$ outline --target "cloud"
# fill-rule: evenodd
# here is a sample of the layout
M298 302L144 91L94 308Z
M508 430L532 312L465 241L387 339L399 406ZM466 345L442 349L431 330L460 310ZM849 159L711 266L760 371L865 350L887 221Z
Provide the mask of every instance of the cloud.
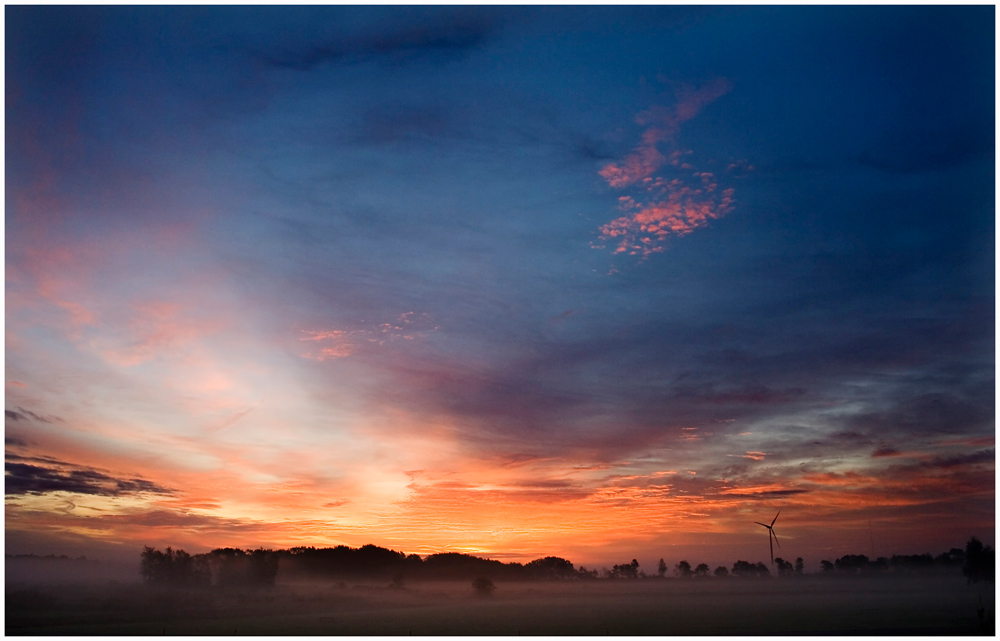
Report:
M320 361L343 358L350 356L368 347L384 346L387 341L410 340L424 336L429 332L437 331L438 327L431 323L427 313L418 314L411 311L399 315L391 322L385 322L362 329L343 330L339 329L303 331L299 341L314 342L320 345L318 349L301 354L303 358Z
M968 466L995 462L995 449L986 449L970 454L962 454L944 457L935 457L925 463L926 467L939 468L951 468Z
M372 33L331 39L324 43L295 47L282 51L259 52L257 56L259 60L272 66L300 71L309 71L326 64L347 64L374 61L406 62L429 56L458 57L483 46L496 29L495 23L484 14L473 16L457 15L437 23L408 25L378 33Z
M647 126L642 135L640 144L619 164L611 163L602 168L598 173L614 188L623 188L651 176L668 160L658 149L659 143L672 142L681 123L691 119L706 105L725 94L731 89L731 85L727 80L718 78L696 89L686 85L677 85L675 89L677 101L672 109L661 106L654 106L639 114L636 119L639 124ZM677 149L670 156L671 161L677 161Z
M678 98L675 108L675 122L680 123L692 119L700 112L702 108L729 92L733 86L726 78L716 78L697 88L684 84L675 85L675 92Z
M133 303L131 307L131 318L118 334L109 340L95 341L95 345L105 360L120 367L131 367L164 356L174 357L191 349L191 346L223 330L230 322L225 318L200 318L201 311L195 301L187 301L183 304L161 301Z
M303 358L321 361L331 359L344 358L354 353L357 348L351 340L350 335L356 333L343 330L328 330L322 331L304 332L304 336L299 340L320 342L324 345L317 350L302 354Z
M29 420L29 419L41 422L48 423L53 422L48 418L44 417L22 407L17 407L16 410L5 410L5 417L15 421Z
M91 495L110 496L147 493L160 494L172 494L173 490L140 478L116 478L95 469L63 462L45 457L26 458L8 453L5 458L5 495L43 494L53 492L68 492ZM18 462L16 460L29 460L47 464L44 466Z
M620 163L608 163L598 173L611 187L622 189L634 186L638 192L619 198L619 208L626 214L600 227L600 240L613 242L615 254L627 253L645 258L664 249L663 241L670 236L684 236L731 211L734 200L734 190L730 188L721 189L713 173L696 171L684 158L692 152L675 148L674 139L681 123L691 119L706 105L728 92L731 86L725 79L717 79L697 89L685 86L675 88L677 101L673 108L655 106L641 113L637 118L639 124L648 125L642 134L640 144ZM671 168L671 178L655 175L665 164ZM667 142L673 147L667 155L661 152L659 146ZM731 168L743 167L734 163ZM605 245L593 244L596 249Z

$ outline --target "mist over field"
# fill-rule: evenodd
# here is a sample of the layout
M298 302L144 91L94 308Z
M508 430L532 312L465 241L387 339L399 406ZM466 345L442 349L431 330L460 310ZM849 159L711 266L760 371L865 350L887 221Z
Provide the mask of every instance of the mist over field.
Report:
M967 567L946 563L948 556L894 557L891 564L858 556L844 556L824 572L799 574L789 570L772 577L764 564L735 563L732 575L696 575L685 561L675 564L672 572L622 578L631 564L592 572L550 557L524 566L453 554L437 555L440 562L399 555L409 572L385 565L373 569L349 564L307 567L290 556L258 551L258 558L274 555L273 575L255 576L252 551L218 549L204 584L195 586L178 574L176 562L210 557L146 549L141 567L63 557L6 557L6 634L83 635L211 635L234 634L297 635L659 635L905 634L966 635L990 633L995 627L995 587L992 581L974 580ZM341 558L382 555L392 552L370 546L359 550L339 549ZM174 561L173 575L157 574L150 562ZM736 575L741 568L764 568L759 575Z
M59 586L68 584L79 585L103 585L109 582L134 583L140 579L137 564L120 561L94 560L83 557L73 558L63 556L7 555L5 559L5 585Z
M272 590L210 593L120 585L83 588L78 586L41 590L8 587L6 634L108 634L433 635L457 634L522 635L571 634L575 635L800 634L979 634L983 632L977 614L982 587L971 587L960 577L907 580L892 578L842 580L808 577L797 581L707 580L688 582L673 578L659 581L568 583L498 583L492 597L477 596L466 581L417 582L400 587L364 582L318 582L280 583ZM992 609L993 590L982 597Z

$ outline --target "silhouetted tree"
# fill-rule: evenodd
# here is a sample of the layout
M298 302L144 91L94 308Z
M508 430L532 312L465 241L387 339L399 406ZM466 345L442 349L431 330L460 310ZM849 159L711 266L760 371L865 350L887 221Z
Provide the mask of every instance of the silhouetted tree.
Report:
M976 537L972 537L966 544L965 555L965 564L963 568L963 573L967 578L968 583L983 581L988 585L995 582L995 552L992 547L983 545Z
M180 587L195 586L204 586L210 584L210 572L202 554L194 557L183 550L173 550L170 546L163 552L151 547L145 546L141 554L140 573L145 582L160 585L168 585Z
M247 584L247 555L243 550L236 548L219 548L212 550L209 554L209 562L212 568L216 585L227 587L239 587Z
M902 574L924 574L932 572L934 568L934 560L931 554L923 554L919 555L893 555L888 563L894 572Z
M663 557L659 561L657 570L659 577L664 577L666 572L668 568Z
M693 574L690 564L686 560L682 560L675 565L674 573L677 577L682 578L690 578Z
M734 576L744 578L749 578L770 577L770 572L762 562L755 564L740 560L735 563L731 572Z
M834 566L838 572L851 575L862 574L871 574L888 570L889 564L888 560L882 557L873 561L869 560L867 556L863 555L846 555L834 561Z
M798 557L795 562L794 570L796 575L804 575L804 561L802 557Z
M694 570L695 577L706 577L709 575L710 569L708 565L704 563L700 563Z
M260 548L249 552L248 557L247 579L248 585L269 587L273 586L278 572L279 561L278 557L272 550Z
M823 573L832 573L834 570L834 565L831 561L824 560L820 562L821 564L821 568Z
M612 578L622 578L635 579L640 575L638 574L639 564L637 560L633 559L630 564L615 565L609 575Z
M778 570L779 576L789 576L793 574L794 570L793 564L779 557L775 559L775 564Z
M575 569L572 563L568 560L552 556L528 562L524 567L526 573L530 578L539 579L558 579L570 577L575 573Z
M946 565L959 566L964 565L966 555L964 550L959 548L951 548L948 553L943 553L935 558L935 563L939 562Z
M496 588L493 582L488 577L478 577L472 581L472 586L477 596L487 597L492 595Z
M496 579L516 580L524 577L524 566L519 563L503 563L497 560L485 559L465 554L450 552L430 555L424 560L421 567L421 575L429 578L444 579L465 579L478 576Z
M718 578L728 578L729 572L726 567L722 566L718 566L714 572L714 576Z

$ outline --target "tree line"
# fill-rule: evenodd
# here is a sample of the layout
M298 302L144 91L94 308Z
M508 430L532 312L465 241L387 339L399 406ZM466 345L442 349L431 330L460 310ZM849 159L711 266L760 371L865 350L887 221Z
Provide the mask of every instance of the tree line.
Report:
M222 548L195 555L168 547L165 551L146 546L141 554L140 572L144 581L151 584L176 586L261 587L273 586L280 567L283 577L309 579L338 578L391 579L394 586L401 586L404 580L467 580L474 578L505 581L616 579L665 579L668 567L664 559L660 559L654 576L641 571L638 560L615 565L609 570L590 570L559 557L549 556L526 563L497 561L460 553L440 553L422 557L368 544L357 549L342 545L331 548L297 547L285 550ZM834 561L820 561L821 575L833 576L941 574L962 572L970 582L994 582L995 550L972 537L964 549L954 548L935 557L930 555L897 555L870 560L865 555L846 555ZM673 575L679 579L728 578L767 578L773 575L763 562L736 561L731 568L720 566L713 571L704 562L693 567L683 559L674 566ZM804 576L804 559L798 558L793 562L775 557L774 566L778 577Z
M584 574L589 577L597 575L578 571L570 561L557 557L546 557L523 564L516 562L507 563L460 553L442 553L421 557L415 554L410 555L369 544L356 549L342 545L331 548L297 547L286 550L221 548L207 553L193 555L169 547L164 551L146 546L141 554L140 573L144 581L150 584L193 587L200 586L273 586L280 566L283 576L289 578L347 578L390 579L399 586L404 579L425 580L465 579L481 577L503 581L565 579Z

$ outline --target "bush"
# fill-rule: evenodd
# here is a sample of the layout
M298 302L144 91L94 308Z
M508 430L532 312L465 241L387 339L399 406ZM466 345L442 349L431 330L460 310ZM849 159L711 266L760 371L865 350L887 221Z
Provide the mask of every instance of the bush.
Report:
M493 582L489 578L483 577L478 577L472 581L472 586L476 594L479 596L487 597L492 595L496 588Z

